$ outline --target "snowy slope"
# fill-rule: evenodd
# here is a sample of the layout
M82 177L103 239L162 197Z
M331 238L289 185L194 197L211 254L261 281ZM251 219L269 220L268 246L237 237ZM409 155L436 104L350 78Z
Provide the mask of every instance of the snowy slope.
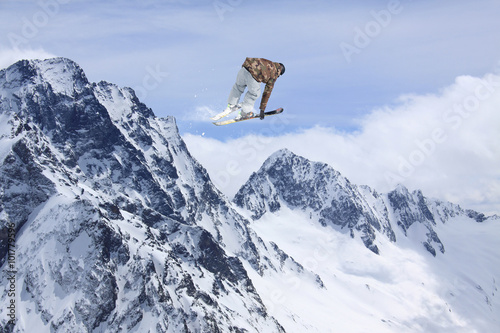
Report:
M361 242L353 241L350 236L322 226L300 211L284 208L274 213L268 213L251 225L263 239L274 242L306 268L318 274L324 284L324 288L319 288L309 280L297 279L291 275L280 276L272 275L267 279L251 276L260 294L267 295L263 300L270 313L278 319L287 332L450 332L497 332L500 327L500 301L498 293L498 277L500 273L499 245L500 225L497 221L487 221L481 224L474 224L468 219L456 218L437 228L441 238L448 248L445 254L434 258L421 246L404 237L398 242L381 242L377 244L382 254L377 255L367 250ZM404 236L399 231L396 236Z
M254 220L252 227L264 241L274 242L304 267L317 275L325 285L321 290L306 280L298 280L291 276L284 283L280 275L264 280L253 277L258 291L271 297L263 299L266 305L287 331L332 332L377 332L492 332L500 330L500 299L497 294L497 282L500 271L500 220L496 217L487 218L476 212L465 210L456 205L427 198L419 191L411 193L402 186L387 194L379 194L370 188L351 184L337 172L325 164L307 160L285 149L274 153L239 191L233 200ZM367 242L367 234L372 238Z

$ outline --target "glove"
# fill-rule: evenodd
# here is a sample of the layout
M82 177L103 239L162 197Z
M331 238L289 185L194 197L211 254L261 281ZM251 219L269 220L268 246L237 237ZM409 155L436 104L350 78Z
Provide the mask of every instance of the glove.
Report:
M260 119L263 120L265 116L264 115L264 111L262 108L260 111Z

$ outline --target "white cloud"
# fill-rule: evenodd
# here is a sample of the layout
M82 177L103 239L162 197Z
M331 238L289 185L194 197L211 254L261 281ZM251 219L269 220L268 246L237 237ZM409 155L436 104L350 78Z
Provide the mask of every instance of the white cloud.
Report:
M500 103L500 76L489 74L482 78L467 76L458 77L454 83L436 94L404 96L399 99L397 105L378 109L359 120L361 129L355 133L343 133L327 127L315 127L299 132L275 136L251 135L223 142L190 134L184 136L191 152L208 170L215 184L224 192L231 197L270 154L279 149L285 147L311 160L327 162L356 184L367 184L382 192L391 191L398 182L412 189L422 189L425 195L451 201L488 214L500 213L500 115L497 108Z
M29 59L45 59L54 57L56 56L42 49L34 50L28 49L30 50L19 50L9 49L1 50L0 48L0 70L8 67L16 62L20 60Z

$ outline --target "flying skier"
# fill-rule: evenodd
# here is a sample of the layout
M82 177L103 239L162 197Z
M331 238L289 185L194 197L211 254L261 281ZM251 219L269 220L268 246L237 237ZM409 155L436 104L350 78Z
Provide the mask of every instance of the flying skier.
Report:
M237 75L236 82L233 86L229 96L227 108L221 113L213 117L212 120L217 120L241 108L240 113L235 120L253 117L253 109L255 102L259 96L261 91L260 83L266 83L265 88L261 98L259 119L264 119L266 106L277 78L285 73L285 66L281 63L273 62L263 58L249 58L247 57ZM237 104L246 88L248 89L241 104Z

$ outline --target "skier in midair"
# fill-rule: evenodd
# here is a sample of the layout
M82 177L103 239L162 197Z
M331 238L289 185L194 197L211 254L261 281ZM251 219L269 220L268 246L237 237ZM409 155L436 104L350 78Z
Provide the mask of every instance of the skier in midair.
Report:
M253 116L253 108L256 101L260 94L261 90L260 83L265 83L265 88L261 98L259 119L264 119L264 113L270 96L277 78L285 73L285 66L281 63L275 62L262 58L249 58L247 57L237 75L236 81L231 90L228 100L227 108L223 112L212 119L214 120L222 118L241 107L240 114L235 118L239 119ZM248 89L241 104L238 104L241 96L246 88Z

